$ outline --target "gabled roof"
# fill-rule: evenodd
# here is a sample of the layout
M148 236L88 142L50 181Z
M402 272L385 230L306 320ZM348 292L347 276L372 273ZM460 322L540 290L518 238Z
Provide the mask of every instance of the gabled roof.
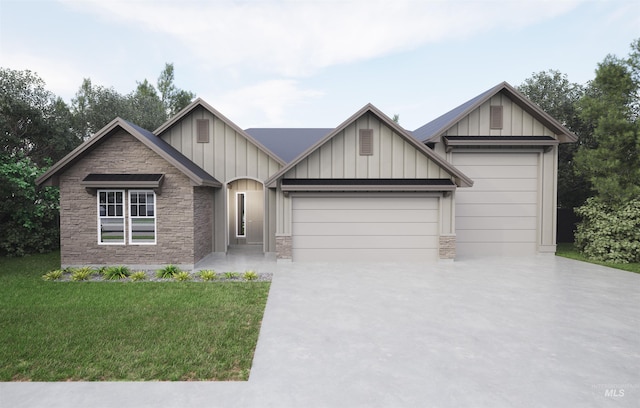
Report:
M333 130L332 128L250 128L245 131L260 142L287 163L290 162L300 154L322 138L324 136Z
M265 182L266 187L276 187L276 181L303 160L358 119L367 113L371 113L387 126L403 138L407 142L424 154L448 173L456 179L456 185L460 186L469 187L473 185L473 181L451 164L447 162L437 154L416 139L406 130L370 103L362 108L349 118L299 155Z
M71 166L113 134L120 130L124 130L160 156L183 173L197 186L222 187L221 183L208 173L195 164L166 142L147 130L120 118L116 118L99 131L92 137L83 143L54 165L36 180L36 185L57 185L57 175Z
M169 129L175 124L196 109L200 107L206 110L232 128L256 146L267 155L283 166L286 164L283 160L257 140L242 129L202 99L198 98L191 103L153 132L160 137L162 133Z
M412 132L414 137L425 143L432 143L439 142L442 135L450 128L474 110L494 96L500 93L504 93L516 104L555 133L559 135L559 142L563 143L572 142L576 142L578 139L576 135L532 102L522 94L506 82L503 82L486 91L439 117L417 129Z

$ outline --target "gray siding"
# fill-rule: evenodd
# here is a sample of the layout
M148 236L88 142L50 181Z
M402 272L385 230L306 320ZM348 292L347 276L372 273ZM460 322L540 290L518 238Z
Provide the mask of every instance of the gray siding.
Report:
M546 127L503 94L498 94L493 97L462 119L445 133L446 136L547 136L556 137L552 130ZM502 129L490 129L490 106L503 106L503 125Z
M284 178L450 178L450 176L435 163L387 126L371 114L366 114L350 125L315 151L285 174ZM358 135L360 129L373 129L373 155L361 156L358 150Z

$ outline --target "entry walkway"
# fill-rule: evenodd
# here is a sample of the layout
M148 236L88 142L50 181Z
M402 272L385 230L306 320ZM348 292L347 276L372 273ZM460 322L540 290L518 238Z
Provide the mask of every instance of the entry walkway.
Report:
M249 381L232 383L0 383L0 407L426 407L637 407L640 400L640 320L637 310L640 299L640 275L550 256L522 260L492 259L459 261L449 264L412 265L316 264L277 264Z

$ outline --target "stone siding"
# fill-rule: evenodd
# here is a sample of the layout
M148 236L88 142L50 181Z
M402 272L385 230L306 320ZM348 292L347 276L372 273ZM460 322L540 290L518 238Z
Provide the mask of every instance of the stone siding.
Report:
M194 249L194 188L186 176L128 133L121 131L111 136L60 175L60 200L61 262L63 266L88 264L97 265L115 265L119 264L132 265L159 265L164 264L193 265L196 260ZM165 177L161 192L156 197L156 214L157 220L156 245L130 245L127 235L126 245L98 245L98 227L97 198L79 184L90 173L164 173ZM125 227L128 232L128 220L125 219ZM129 212L127 196L126 215Z
M213 248L213 229L214 201L213 192L211 188L203 187L194 187L194 246L195 244L194 262L197 262L212 252Z
M445 260L450 259L452 260L455 259L456 253L456 235L441 235L439 238L439 259Z
M276 235L276 256L278 260L292 260L292 239L291 235Z

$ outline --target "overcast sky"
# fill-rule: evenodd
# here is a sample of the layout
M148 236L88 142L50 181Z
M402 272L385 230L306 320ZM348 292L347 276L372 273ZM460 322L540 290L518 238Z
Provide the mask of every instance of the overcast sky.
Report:
M487 0L483 1L365 0L127 0L0 0L0 67L33 70L45 80L48 89L70 102L85 77L125 94L135 89L136 82L146 78L154 84L166 61L175 63L177 86L197 94L241 127L334 127L370 101L389 116L400 114L400 124L411 131L504 80L516 87L535 72L552 69L566 73L572 82L584 83L593 78L595 67L608 54L627 57L632 39L640 37L640 1L632 0Z

